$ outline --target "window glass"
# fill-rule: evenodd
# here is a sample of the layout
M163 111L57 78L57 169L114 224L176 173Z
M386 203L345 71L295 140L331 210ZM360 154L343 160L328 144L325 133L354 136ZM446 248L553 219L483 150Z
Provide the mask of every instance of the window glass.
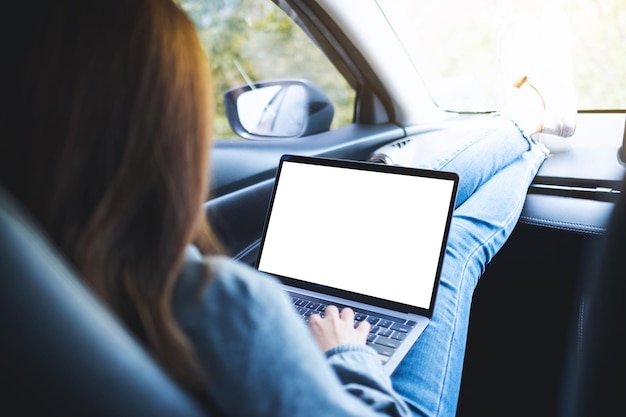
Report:
M231 138L235 136L230 127L226 117L223 103L223 94L226 90L252 82L284 78L303 78L311 81L320 87L333 103L335 112L331 128L336 128L352 122L354 101L354 91L327 58L297 24L272 2L268 0L175 0L196 24L201 39L210 58L217 105L214 138Z
M439 0L435 1L417 0L376 0L401 39L425 81L434 100L444 109L456 111L488 111L501 107L504 95L499 80L497 48L500 33L505 21L514 17L540 18L543 8L551 1L541 0L512 1L508 0ZM626 109L626 72L624 68L624 46L626 42L626 6L623 0L563 0L551 2L560 4L568 24L572 46L573 65L578 107L582 110Z

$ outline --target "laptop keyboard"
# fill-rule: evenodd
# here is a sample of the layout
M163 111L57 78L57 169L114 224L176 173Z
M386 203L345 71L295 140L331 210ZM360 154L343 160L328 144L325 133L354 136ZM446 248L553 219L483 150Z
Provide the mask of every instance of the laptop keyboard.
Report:
M369 322L371 327L366 344L377 351L383 363L387 362L401 343L406 337L408 333L416 324L414 321L408 321L399 318L365 310L346 305L339 305L336 303L331 303L340 309L348 307L355 311L355 326L360 322L365 320ZM309 317L314 314L319 314L323 316L323 312L329 303L323 300L290 293L292 303L297 313L307 322Z

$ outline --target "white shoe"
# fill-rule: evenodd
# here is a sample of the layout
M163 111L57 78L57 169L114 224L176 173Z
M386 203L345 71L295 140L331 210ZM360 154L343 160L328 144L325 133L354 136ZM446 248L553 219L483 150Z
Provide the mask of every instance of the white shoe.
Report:
M564 138L572 136L576 129L577 110L575 89L572 70L569 31L564 14L553 2L549 2L544 11L541 22L527 16L519 16L508 21L504 26L500 36L499 51L500 64L502 77L510 82L514 87L519 88L525 83L537 92L543 104L544 115L540 133L559 136Z

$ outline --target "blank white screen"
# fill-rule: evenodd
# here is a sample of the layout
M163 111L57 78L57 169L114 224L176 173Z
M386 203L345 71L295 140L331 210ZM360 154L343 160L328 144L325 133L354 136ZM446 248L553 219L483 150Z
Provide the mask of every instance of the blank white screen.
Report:
M454 181L290 162L283 162L258 270L424 308L429 309Z

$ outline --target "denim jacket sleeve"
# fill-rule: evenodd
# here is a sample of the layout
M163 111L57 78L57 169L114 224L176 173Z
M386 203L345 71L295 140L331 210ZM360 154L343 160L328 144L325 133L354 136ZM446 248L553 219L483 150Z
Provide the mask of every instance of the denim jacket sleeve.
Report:
M208 375L207 392L211 400L225 415L240 416L359 416L403 416L411 414L405 403L393 389L389 377L384 372L375 351L365 346L343 345L322 353L303 321L294 313L286 295L274 279L253 269L222 257L213 258L186 262L174 294L174 312L179 323L192 342L200 361L204 366ZM203 278L208 265L211 277L207 286L203 287Z

